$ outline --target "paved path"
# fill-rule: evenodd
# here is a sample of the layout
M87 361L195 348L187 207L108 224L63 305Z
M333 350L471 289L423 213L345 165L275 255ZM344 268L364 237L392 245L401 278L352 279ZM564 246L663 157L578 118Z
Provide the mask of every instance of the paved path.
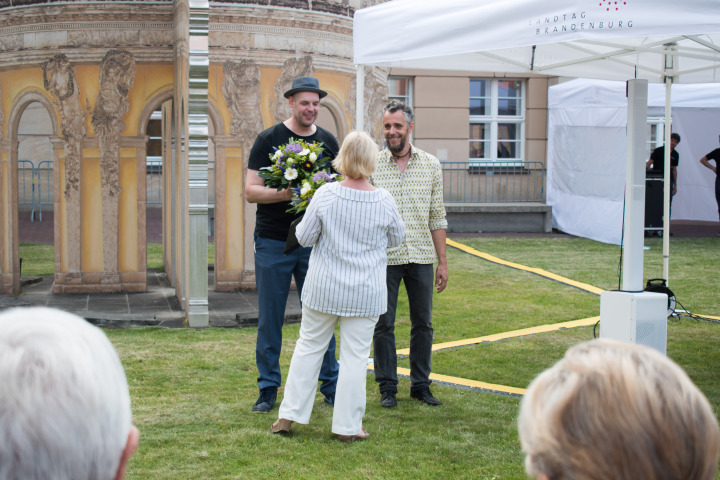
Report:
M164 273L156 272L148 272L148 291L144 293L93 294L70 294L58 295L52 294L52 276L38 277L23 277L22 296L0 295L0 310L17 306L49 306L72 312L98 325L119 328L154 325L170 327L186 327L180 304ZM208 293L210 327L240 327L257 325L257 292L253 290L234 292L216 292L210 287ZM301 317L299 299L295 291L291 291L286 306L286 323L298 323ZM209 285L213 285L213 272L209 271Z

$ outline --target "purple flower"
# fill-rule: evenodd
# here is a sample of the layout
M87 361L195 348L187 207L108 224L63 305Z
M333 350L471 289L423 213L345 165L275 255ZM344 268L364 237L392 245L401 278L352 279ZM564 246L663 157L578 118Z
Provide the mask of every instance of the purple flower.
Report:
M302 145L298 144L289 144L285 147L286 152L297 153L301 152L303 149Z
M312 177L312 181L317 183L318 182L322 180L323 180L327 181L331 179L330 175L323 171L319 171Z

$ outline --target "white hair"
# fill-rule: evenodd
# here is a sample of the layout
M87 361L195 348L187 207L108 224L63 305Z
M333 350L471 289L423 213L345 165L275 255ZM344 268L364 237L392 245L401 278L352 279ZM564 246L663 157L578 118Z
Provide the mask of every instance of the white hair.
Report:
M16 308L0 314L0 480L33 479L76 480L110 480L114 478L131 429L131 408L127 380L117 353L103 332L76 315L50 308Z

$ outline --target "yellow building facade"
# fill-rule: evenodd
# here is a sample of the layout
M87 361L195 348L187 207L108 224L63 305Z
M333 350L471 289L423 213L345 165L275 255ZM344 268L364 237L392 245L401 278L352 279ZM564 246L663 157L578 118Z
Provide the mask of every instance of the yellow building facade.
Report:
M187 97L194 94L185 82L189 74L183 64L194 48L192 36L187 37L189 17L185 2L119 2L16 4L0 0L0 229L0 294L19 292L18 220L22 182L16 173L29 141L48 145L52 162L52 209L54 213L55 293L141 292L146 290L149 124L153 118L162 118L162 224L164 267L174 285L186 282L191 243L187 215L194 173L186 165ZM376 2L337 0L290 1L260 0L253 2L212 4L209 8L207 84L208 152L215 245L215 289L227 291L254 287L253 238L255 207L243 199L248 151L259 131L286 119L290 112L282 95L296 76L315 75L328 95L323 101L319 123L342 139L355 122L355 68L352 63L352 17L354 10ZM373 96L385 96L387 72L369 69L364 105L380 103ZM42 135L32 134L33 122L27 121L30 110L47 119ZM365 108L366 124L381 117Z

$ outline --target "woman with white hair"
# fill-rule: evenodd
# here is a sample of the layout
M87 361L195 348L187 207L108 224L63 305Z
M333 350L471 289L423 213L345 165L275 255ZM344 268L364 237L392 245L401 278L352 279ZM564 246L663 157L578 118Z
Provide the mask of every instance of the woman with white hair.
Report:
M519 431L528 475L543 480L712 480L717 469L720 444L720 431L709 402L680 367L662 354L648 347L602 339L588 342L570 348L560 361L533 380L520 404Z
M124 371L115 349L102 331L76 315L50 308L18 308L0 313L0 480L111 480L123 478L127 461L138 446L139 432L132 424L130 396Z
M366 387L367 365L375 324L387 307L386 266L387 262L386 249L400 244L404 237L404 225L392 196L385 190L374 187L367 181L375 170L378 148L367 133L352 132L347 135L332 166L345 177L342 181L323 185L317 191L296 231L297 240L304 246L314 245L302 294L302 320L299 335L291 362L278 419L271 427L272 433L288 433L293 422L308 424L311 415L322 357L339 322L341 339L340 366L333 414L332 431L345 443L368 438L368 433L361 427L366 405Z

